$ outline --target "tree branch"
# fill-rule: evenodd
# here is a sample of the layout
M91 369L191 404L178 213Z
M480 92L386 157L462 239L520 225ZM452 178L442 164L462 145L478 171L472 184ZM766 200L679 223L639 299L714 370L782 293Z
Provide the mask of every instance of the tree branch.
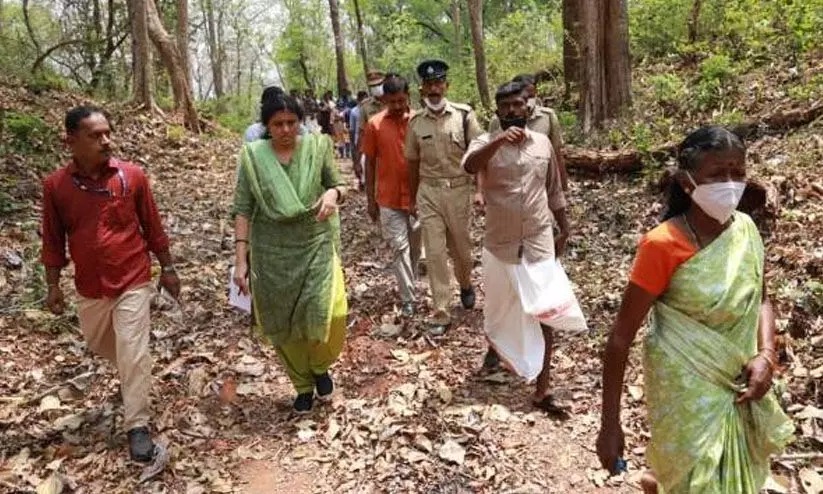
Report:
M79 44L86 44L86 40L76 39L61 42L51 47L40 55L35 61L32 67L31 72L36 73L42 64L52 53L61 48L72 45Z
M30 21L29 10L29 0L22 0L22 8L24 20L25 25L31 40L35 48L37 53L41 53L41 48L39 43L36 38Z
M420 26L425 28L432 33L447 43L451 43L451 41L441 32L435 27L426 22L420 20L416 20L415 23Z

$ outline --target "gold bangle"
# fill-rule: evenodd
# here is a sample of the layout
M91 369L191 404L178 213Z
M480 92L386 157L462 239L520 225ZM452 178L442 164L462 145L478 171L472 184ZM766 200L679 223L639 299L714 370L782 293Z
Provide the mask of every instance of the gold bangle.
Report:
M761 357L766 360L770 367L773 373L778 367L777 361L777 357L776 359L777 354L775 350L770 348L763 348L765 349L760 349L756 357ZM768 351L772 353L773 357L768 356L764 352L768 353Z

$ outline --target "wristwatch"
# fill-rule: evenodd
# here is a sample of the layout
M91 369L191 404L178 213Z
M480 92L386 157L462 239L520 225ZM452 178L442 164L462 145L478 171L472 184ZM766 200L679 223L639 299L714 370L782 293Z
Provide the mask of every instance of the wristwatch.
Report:
M161 266L161 274L176 274L176 271L173 265L168 265L164 266Z

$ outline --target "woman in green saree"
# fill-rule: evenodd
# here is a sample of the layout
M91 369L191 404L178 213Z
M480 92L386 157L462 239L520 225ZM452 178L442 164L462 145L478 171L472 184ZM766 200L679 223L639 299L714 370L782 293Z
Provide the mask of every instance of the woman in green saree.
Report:
M252 293L255 327L274 346L297 392L293 408L300 414L311 410L316 391L318 399L331 398L334 386L328 370L342 351L346 331L347 303L340 254L340 222L337 209L346 192L334 160L332 143L328 136L314 134L298 135L303 111L293 98L283 95L264 102L261 111L261 120L268 132L265 138L245 144L241 150L234 201L236 254L234 280L243 293Z
M624 438L620 422L620 400L628 351L649 309L652 316L644 347L644 381L651 436L645 455L651 470L642 477L644 493L756 494L764 484L770 469L769 456L782 450L792 437L794 428L770 390L776 362L774 316L764 283L764 248L757 229L750 217L735 210L746 185L745 147L738 137L722 127L704 127L689 135L678 149L679 168L674 178L665 220L641 239L621 308L608 340L604 358L602 420L596 448L602 465L614 473L621 468Z

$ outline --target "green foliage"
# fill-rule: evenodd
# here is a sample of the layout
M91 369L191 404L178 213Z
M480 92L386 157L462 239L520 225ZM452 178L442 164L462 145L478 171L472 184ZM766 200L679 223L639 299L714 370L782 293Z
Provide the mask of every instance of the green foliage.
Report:
M31 68L39 54L31 40L24 23L22 7L18 2L4 2L3 7L2 32L0 36L0 66L5 76L9 76L28 81L32 79ZM47 47L56 43L60 37L60 28L58 20L54 18L49 9L38 2L32 2L29 8L29 15L31 26L41 45Z
M185 138L187 133L185 127L180 125L172 124L166 126L166 137L168 142L177 145L181 144Z
M704 110L713 108L719 105L722 100L735 92L735 82L737 71L731 59L725 55L712 55L701 63L699 81L695 88L695 101L699 109Z
M202 117L215 120L223 127L232 131L237 134L242 134L250 124L259 119L259 110L256 104L259 99L259 95L250 95L246 92L241 94L225 96L219 99L213 99L202 102L198 108Z
M544 7L533 4L527 7L503 17L485 38L486 55L489 61L488 68L488 76L492 88L509 80L514 76L521 73L535 73L546 70L560 70L562 66L562 29L560 13L556 11L552 12Z
M760 0L703 0L697 25L697 38L693 43L688 38L688 26L695 0L636 0L629 3L629 15L632 50L635 57L661 59L674 55L686 58L711 52L724 53L736 60L746 59L755 63L772 61L775 55L798 57L813 49L823 29L823 0L772 0L767 2Z
M659 58L679 53L678 46L687 39L687 20L691 2L683 0L638 0L629 3L630 40L632 53L637 57L648 58Z
M37 116L19 113L12 111L0 112L0 140L9 151L24 154L49 153L55 144L56 134L47 123ZM10 137L10 142L6 144L6 136Z
M683 99L687 91L685 82L675 73L655 74L649 78L649 83L652 89L655 100L659 103L663 103L672 105L675 104Z
M69 87L67 79L64 78L49 70L41 70L32 76L31 80L26 84L26 88L33 93L37 94L49 91L66 91Z

